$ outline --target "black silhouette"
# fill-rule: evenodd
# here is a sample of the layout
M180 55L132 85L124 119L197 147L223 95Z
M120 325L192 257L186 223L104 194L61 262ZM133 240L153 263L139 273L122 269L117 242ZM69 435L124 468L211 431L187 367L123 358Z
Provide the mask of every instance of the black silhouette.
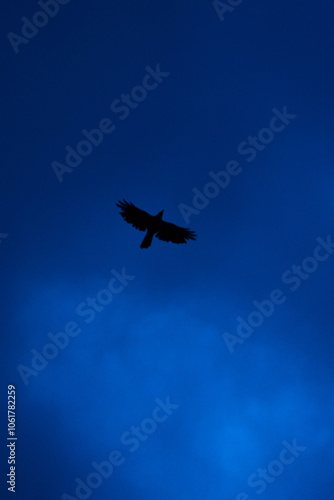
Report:
M144 239L141 244L141 248L147 248L151 245L153 237L155 234L158 239L168 242L170 241L174 243L186 243L188 239L195 240L196 238L196 233L186 228L180 227L162 220L164 209L155 216L153 216L142 210L137 208L136 206L123 200L119 202L115 205L122 209L120 213L123 218L134 227L142 231L147 231Z

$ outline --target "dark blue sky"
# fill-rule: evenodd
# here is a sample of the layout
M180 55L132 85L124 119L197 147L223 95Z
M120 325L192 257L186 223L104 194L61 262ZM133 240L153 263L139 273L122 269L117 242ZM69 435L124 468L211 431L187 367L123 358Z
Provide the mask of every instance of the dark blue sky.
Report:
M2 430L6 439L6 385L16 386L16 499L226 500L283 499L306 500L333 497L333 303L334 239L333 210L333 3L308 0L252 0L221 2L202 1L56 1L42 2L17 0L1 7L2 77L1 221L0 227L2 354ZM164 219L196 231L199 239L182 246L155 240L148 250L139 249L144 235L123 221L115 204L122 197L154 215L164 209ZM2 491L7 490L7 441L3 439Z

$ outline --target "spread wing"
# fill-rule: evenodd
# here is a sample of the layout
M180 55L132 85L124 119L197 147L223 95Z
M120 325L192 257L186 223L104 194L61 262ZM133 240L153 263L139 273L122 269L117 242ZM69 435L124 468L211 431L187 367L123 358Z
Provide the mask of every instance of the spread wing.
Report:
M161 221L159 229L156 237L161 240L168 242L170 241L174 243L186 243L188 239L195 240L196 238L196 233L186 228L180 227L171 223L165 222L166 221Z
M144 231L151 225L152 216L146 212L142 210L137 208L136 206L131 203L129 203L125 200L120 201L115 205L122 209L120 213L125 220L127 222L137 229Z

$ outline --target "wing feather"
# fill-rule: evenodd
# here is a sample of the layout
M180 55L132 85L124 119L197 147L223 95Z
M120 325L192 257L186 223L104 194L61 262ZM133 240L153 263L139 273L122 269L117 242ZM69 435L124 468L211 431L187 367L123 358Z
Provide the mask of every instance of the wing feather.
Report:
M165 222L166 221L161 221L160 227L156 237L161 240L168 242L170 241L174 243L186 243L188 239L195 240L196 238L196 232L192 231L187 228L180 227L171 223Z
M120 201L116 204L121 210L120 214L125 220L127 222L137 229L144 231L151 225L152 216L146 212L138 208L134 204L130 203L123 199L123 201Z

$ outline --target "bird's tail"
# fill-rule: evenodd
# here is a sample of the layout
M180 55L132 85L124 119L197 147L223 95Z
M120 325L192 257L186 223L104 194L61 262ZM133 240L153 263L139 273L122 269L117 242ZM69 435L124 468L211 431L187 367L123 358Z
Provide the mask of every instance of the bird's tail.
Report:
M147 248L151 245L154 233L147 232L147 233L143 241L142 242L140 247L143 248Z

